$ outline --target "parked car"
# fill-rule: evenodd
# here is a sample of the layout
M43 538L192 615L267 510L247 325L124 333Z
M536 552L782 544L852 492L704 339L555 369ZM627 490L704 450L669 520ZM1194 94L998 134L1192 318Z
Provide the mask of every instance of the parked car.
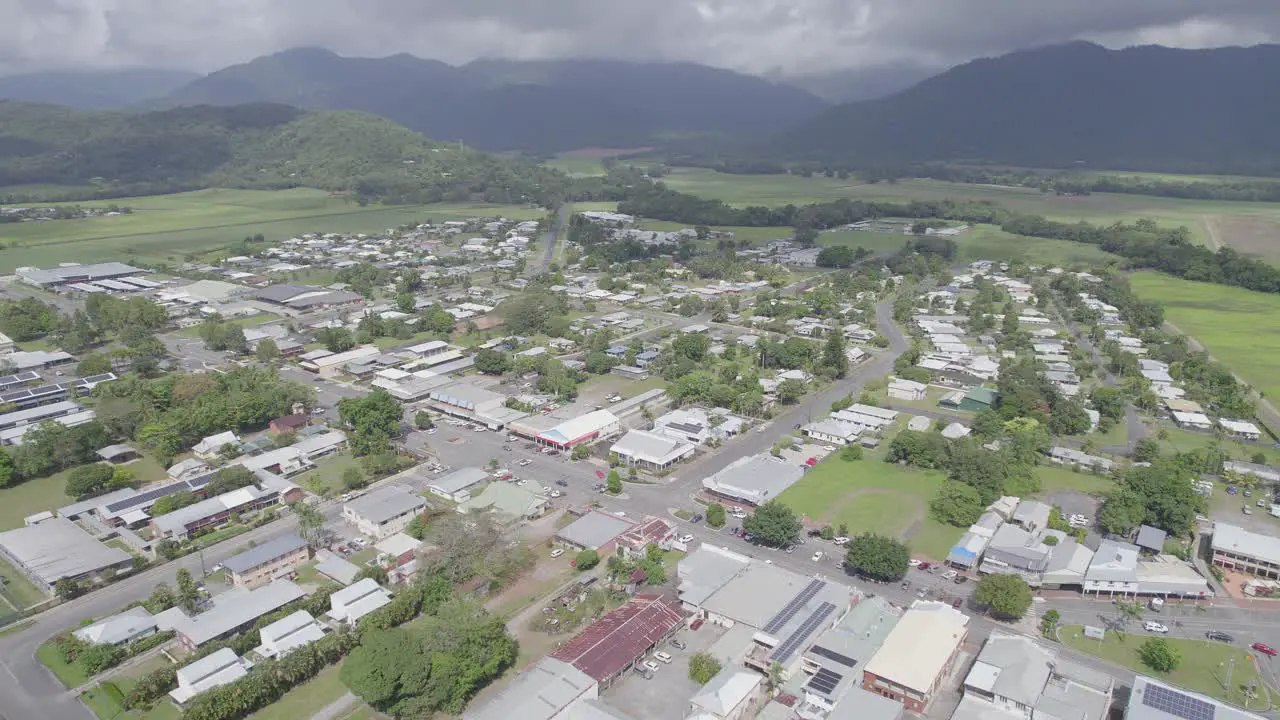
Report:
M433 427L428 429L427 429L426 433L429 435L433 435L438 433L438 429Z
M1250 647L1258 652L1259 652L1269 656L1277 656L1277 650L1261 642L1256 642Z
M704 515L699 513L692 516L691 523L700 523L704 519Z
M1229 486L1227 489L1227 493L1231 495L1234 495L1238 493L1238 490L1236 486Z
M850 542L850 538L841 536L833 539L833 543L838 546L842 546L847 544Z
M817 562L821 561L824 556L824 551L817 551L812 555L811 560L813 562Z
M1169 631L1168 627L1160 623L1152 621L1146 621L1143 626L1144 630L1151 632L1165 634Z
M660 666L655 662L650 660L643 663L643 667L650 671L655 673L659 670Z
M953 580L957 577L959 573L953 570L948 570L941 575L944 580Z
M562 496L562 493L558 490L552 490L549 494L549 498L558 498ZM519 484L524 484L525 481L521 480Z
M1246 488L1243 492L1244 497L1249 498L1253 496L1252 490Z
M956 609L960 609L963 603L963 599L960 597L955 597L952 602L952 607Z
M919 566L921 563L921 561L917 559L913 558L909 560L909 566L914 568Z
M668 653L662 651L658 651L654 653L654 658L661 662L665 664L670 664L673 660L673 656Z
M556 479L555 484L559 486L566 487L568 486L568 482L566 480L562 479Z
M563 555L565 551L563 548L557 548L553 549L550 555L553 558L557 558Z
M693 621L690 625L690 630L697 631L704 624L704 620L700 618Z
M669 642L670 645L678 649L684 650L687 649L687 644L682 640L678 638L672 638Z
M1228 643L1234 643L1235 641L1234 637L1224 632L1215 630L1210 630L1205 633L1207 639Z
M517 464L522 467L527 466L532 463L532 460L528 458L522 458Z
M678 542L686 544L694 540L694 536L691 534L686 534L679 537Z
M969 580L969 576L965 575L959 575L952 581L956 584L963 584Z
M932 567L931 563L927 562L922 562L917 566L919 570L928 571Z

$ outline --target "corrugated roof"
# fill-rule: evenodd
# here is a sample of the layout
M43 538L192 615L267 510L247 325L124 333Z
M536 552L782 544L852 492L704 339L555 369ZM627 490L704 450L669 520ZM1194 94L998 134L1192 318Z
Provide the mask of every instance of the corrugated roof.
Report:
M633 527L633 523L621 517L598 511L591 511L558 532L557 537L565 541L584 548L595 549L607 544L620 535Z
M657 595L637 595L626 604L606 614L549 656L567 662L598 681L606 681L619 673L683 622L685 615L678 600Z
M276 538L231 557L224 561L224 567L234 573L243 573L261 565L297 551L306 547L308 543L293 532Z

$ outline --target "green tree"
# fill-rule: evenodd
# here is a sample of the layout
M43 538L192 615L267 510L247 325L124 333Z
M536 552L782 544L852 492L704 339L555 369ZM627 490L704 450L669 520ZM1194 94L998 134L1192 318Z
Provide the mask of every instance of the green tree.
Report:
M787 404L794 404L800 400L804 395L807 389L806 384L802 381L794 379L789 379L781 381L777 388L777 396L780 402Z
M1131 489L1121 487L1108 495L1098 516L1099 526L1109 534L1126 536L1147 520L1147 509L1143 498Z
M1155 440L1143 437L1137 440L1134 444L1132 454L1132 460L1135 462L1153 462L1159 458L1161 453L1159 443Z
M380 585L387 585L389 580L387 572L382 566L376 565L365 565L355 577L357 580L367 578L372 579Z
M348 490L352 490L360 488L367 484L366 477L360 468L352 466L347 468L343 471L342 478L343 487Z
M858 443L854 442L843 447L840 452L840 457L842 461L852 462L861 460L864 456L863 448Z
M1040 629L1042 635L1052 639L1055 635L1057 627L1061 619L1060 613L1055 609L1050 609L1041 616Z
M889 582L900 580L907 572L910 559L909 550L905 544L895 539L875 534L865 534L854 539L850 544L846 556L846 565L852 570L867 577L880 581Z
M91 353L84 356L77 367L77 374L81 377L87 377L93 375L108 373L112 371L112 365L107 355L100 353Z
M178 605L189 614L194 614L200 595L199 590L190 571L185 568L180 568L176 573L177 596Z
M1148 638L1139 648L1139 657L1142 663L1152 670L1161 673L1168 673L1177 669L1182 659L1180 651L1164 638Z
M843 378L847 373L849 366L843 334L837 329L830 332L824 347L821 364L824 368L829 368L837 378Z
M429 413L424 410L419 410L414 417L414 426L421 430L425 430L434 427L434 423Z
M1030 608L1033 600L1030 587L1021 577L1011 574L991 574L983 577L975 588L973 599L979 606L987 608L988 612L996 618L1014 620L1022 618Z
M162 582L156 585L148 598L144 603L145 608L153 614L157 614L163 611L173 607L177 604L177 599L169 585Z
M618 495L622 493L623 489L622 480L616 469L615 470L611 470L606 479L606 486L607 492L613 495Z
M571 454L571 458L576 461L586 459L590 454L590 448L587 444L583 443L573 447Z
M690 656L688 678L699 685L705 685L721 671L722 666L719 660L706 652L697 652Z
M971 486L961 482L947 481L939 486L939 491L930 506L933 517L939 521L957 527L968 527L978 520L985 507L977 490Z
M75 468L68 475L65 486L65 492L69 496L81 499L94 496L105 492L114 474L114 468L104 463L94 463Z
M500 375L510 371L512 364L508 354L492 349L483 349L475 354L475 366L478 371L484 374L495 375Z
M79 596L84 590L83 586L79 583L68 578L62 578L56 581L54 588L55 595L64 601L72 599Z
M716 528L723 527L726 523L726 510L721 503L709 503L706 509L706 520L709 526Z
M278 346L274 340L270 338L262 338L257 344L255 351L256 358L263 363L272 363L279 359L281 355Z
M292 507L298 523L299 534L308 544L313 549L318 548L324 544L324 525L326 520L324 514L312 504L303 501L295 503Z
M795 543L802 529L802 523L791 508L776 500L772 500L756 508L743 522L743 530L752 535L763 544L775 547L785 547Z
M595 567L599 562L599 554L594 550L583 550L576 556L575 563L576 570L585 571Z

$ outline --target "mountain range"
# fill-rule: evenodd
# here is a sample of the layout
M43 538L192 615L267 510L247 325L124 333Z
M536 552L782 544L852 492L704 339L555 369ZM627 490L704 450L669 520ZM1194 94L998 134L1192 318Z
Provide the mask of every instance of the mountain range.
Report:
M127 107L166 95L201 77L198 73L176 70L136 68L132 69L93 71L59 71L0 76L0 99L67 106L82 109L101 109Z
M821 112L828 104L808 91L727 70L686 63L642 63L602 60L561 60L539 61L479 60L460 67L403 54L384 58L350 58L325 50L304 48L277 53L208 74L151 103L156 107L274 102L306 108L359 110L380 115L436 139L457 140L482 149L548 153L594 146L622 148L650 146L672 138L699 137L717 140L760 140Z
M867 163L961 162L1034 167L1091 167L1136 170L1273 174L1280 170L1280 135L1272 126L1280 110L1280 89L1273 80L1280 71L1280 45L1190 51L1151 46L1112 50L1079 41L968 62L887 97L837 106L757 147L758 154L825 161Z

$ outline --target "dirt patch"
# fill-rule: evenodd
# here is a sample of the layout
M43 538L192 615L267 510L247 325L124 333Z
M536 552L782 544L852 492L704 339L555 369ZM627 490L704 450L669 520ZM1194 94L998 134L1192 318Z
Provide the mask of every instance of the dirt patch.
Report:
M1226 245L1244 254L1265 258L1280 258L1280 221L1264 217L1245 215L1230 215L1226 216L1206 216L1204 220L1207 231L1215 246Z

